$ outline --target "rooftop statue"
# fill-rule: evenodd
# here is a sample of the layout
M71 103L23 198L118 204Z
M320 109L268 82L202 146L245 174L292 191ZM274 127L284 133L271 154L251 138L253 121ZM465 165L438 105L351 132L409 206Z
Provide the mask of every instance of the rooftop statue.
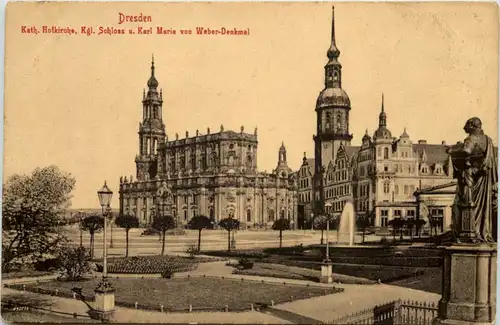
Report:
M497 199L498 177L497 171L498 167L497 152L490 137L483 133L481 120L476 117L472 117L466 123L463 130L469 135L464 141L450 147L446 147L447 152L451 155L454 169L454 176L457 180L457 193L455 199L455 209L453 224L453 229L456 235L455 241L460 242L485 243L495 243L497 239Z

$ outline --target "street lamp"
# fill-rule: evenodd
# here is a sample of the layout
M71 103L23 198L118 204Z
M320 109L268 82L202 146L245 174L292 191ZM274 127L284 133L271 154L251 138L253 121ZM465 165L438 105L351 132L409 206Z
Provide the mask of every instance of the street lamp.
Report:
M110 246L108 247L113 248L113 235L114 221L114 217L112 213L110 213L110 222L111 220L110 227L111 232L110 235Z
M333 206L330 202L326 202L324 206L325 206L325 213L327 229L326 230L326 257L321 266L321 273L320 282L325 283L329 283L333 282L332 273L332 264L329 258L329 243L328 234L329 228L330 218L328 210Z
M107 278L107 219L110 209L111 200L113 193L108 187L105 180L104 186L97 192L102 211L104 224L103 245L103 276L101 281L95 290L95 316L102 321L107 321L111 318L114 311L115 301L114 290Z
M314 231L314 214L312 211L310 215L311 217L311 231Z
M83 217L84 213L83 209L80 209L79 212L79 216L80 222L79 226L80 230L80 247L83 247Z
M333 205L329 202L325 203L325 208L326 224L326 254L325 263L329 263L331 262L329 258L329 231L330 217L330 213L329 211L332 206Z

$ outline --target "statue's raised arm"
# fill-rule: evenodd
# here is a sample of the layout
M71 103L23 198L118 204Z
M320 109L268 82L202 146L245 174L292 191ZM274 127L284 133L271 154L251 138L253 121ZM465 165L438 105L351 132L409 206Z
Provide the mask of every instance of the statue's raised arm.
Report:
M497 150L494 146L491 138L483 133L481 120L476 117L472 117L466 123L463 130L469 135L464 141L447 148L447 152L451 155L454 169L454 176L457 180L457 196L455 200L460 212L455 221L454 229L458 232L458 241L473 242L496 242L497 215L496 202L496 191L498 179L497 170L498 166L497 155Z

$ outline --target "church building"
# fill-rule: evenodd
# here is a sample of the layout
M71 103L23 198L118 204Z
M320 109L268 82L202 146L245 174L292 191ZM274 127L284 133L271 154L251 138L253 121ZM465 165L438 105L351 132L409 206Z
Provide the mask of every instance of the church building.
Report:
M167 138L162 112L163 98L162 90L158 90L158 82L155 75L154 60L151 64L151 75L147 83L148 91L143 93L142 106L143 118L138 130L139 140L138 154L135 159L136 167L135 177L120 177L120 214L133 214L139 219L141 226L148 227L157 215L172 215L179 227L185 226L192 217L201 214L210 217L215 226L221 220L228 217L238 219L243 228L255 227L262 228L270 227L277 218L288 218L294 227L297 223L297 186L294 172L288 167L286 149L283 143L279 149L277 166L271 173L259 172L257 168L258 145L257 128L251 133L247 133L242 125L239 131L225 130L222 124L217 132L212 132L209 127L204 135L198 130L191 137L187 131L182 139L176 132L174 139Z

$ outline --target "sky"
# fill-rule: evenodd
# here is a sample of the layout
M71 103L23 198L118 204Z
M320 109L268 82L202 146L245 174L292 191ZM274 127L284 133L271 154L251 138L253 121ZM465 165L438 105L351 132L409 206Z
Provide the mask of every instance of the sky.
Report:
M119 176L135 175L134 157L138 152L138 129L142 116L142 92L149 77L151 56L155 56L156 76L163 91L163 116L168 136L204 133L209 126L214 133L223 124L225 129L239 130L242 124L248 133L258 127L258 169L269 172L276 167L281 141L285 142L289 167L299 169L304 152L312 158L316 98L323 87L326 52L330 43L332 9L329 3L8 3L6 10L4 165L4 181L14 173L29 173L35 168L55 164L76 178L72 208L93 208L99 206L96 193L106 179L114 193L113 206L118 207ZM412 140L424 139L431 143L454 143L465 138L462 128L468 117L477 116L482 119L485 132L497 142L498 74L498 9L494 3L336 3L335 8L335 27L342 68L343 87L351 99L350 131L354 136L352 144L358 146L367 128L372 135L377 126L383 92L388 126L394 136L399 136L405 127ZM173 28L179 31L177 35L95 35L35 34L21 33L23 26L41 29L43 25L75 28L79 33L82 26L135 29L139 26ZM179 30L197 27L250 29L250 36L218 36L180 35ZM129 15L150 15L153 22L118 24L119 12Z

